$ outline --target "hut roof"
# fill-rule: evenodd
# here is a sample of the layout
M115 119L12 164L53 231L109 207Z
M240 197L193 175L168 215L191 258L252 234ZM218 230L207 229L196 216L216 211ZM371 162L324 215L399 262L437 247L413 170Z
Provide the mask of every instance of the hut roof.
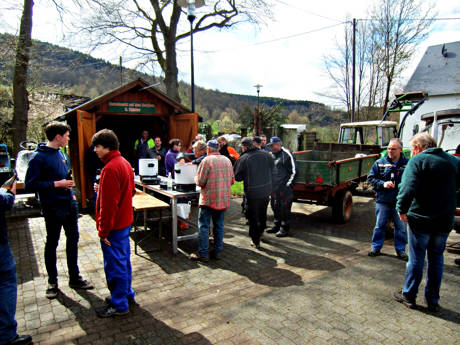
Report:
M145 90L172 107L177 114L190 113L191 111L187 108L178 102L174 100L156 88L150 85L143 79L139 78L114 89L103 94L80 105L70 110L57 118L57 120L63 120L67 119L75 114L77 110L82 110L87 111L99 105L124 93L131 90L136 88Z

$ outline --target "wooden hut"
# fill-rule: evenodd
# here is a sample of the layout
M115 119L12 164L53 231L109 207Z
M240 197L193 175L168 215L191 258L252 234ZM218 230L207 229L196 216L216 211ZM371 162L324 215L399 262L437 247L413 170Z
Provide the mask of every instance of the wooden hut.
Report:
M87 202L93 193L92 188L93 181L89 181L88 175L87 158L92 137L97 131L106 128L113 130L119 138L121 154L135 166L134 153L134 143L140 137L143 130L148 130L151 136L161 136L164 146L168 148L168 141L173 138L178 138L182 140L184 149L189 146L197 134L198 130L198 115L153 87L143 80L138 79L91 100L71 110L58 118L66 121L72 128L70 146L70 155L75 183L81 194L81 201L83 209L87 207Z

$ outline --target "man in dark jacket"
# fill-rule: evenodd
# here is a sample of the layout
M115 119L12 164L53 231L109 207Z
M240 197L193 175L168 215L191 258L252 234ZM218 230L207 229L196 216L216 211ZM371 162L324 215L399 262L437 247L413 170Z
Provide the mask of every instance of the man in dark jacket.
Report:
M376 223L373 234L371 250L367 254L372 257L380 255L380 251L383 246L385 237L387 222L391 219L394 223L394 245L397 256L403 260L407 260L406 250L407 238L405 224L400 220L395 208L398 189L403 173L408 161L406 157L402 154L402 142L398 139L392 139L388 146L388 156L377 160L372 167L367 179L377 194L376 201Z
M256 248L260 248L260 240L266 226L267 208L270 195L272 191L273 175L274 162L268 153L253 146L253 140L250 138L244 138L241 142L243 153L237 161L234 168L236 181L244 181L244 189L247 205L247 212L249 219L249 233L253 243Z
M443 255L449 233L453 229L456 207L456 192L460 187L460 160L452 155L445 153L441 148L437 148L436 140L425 132L414 136L411 141L412 157L406 167L399 190L396 208L402 221L409 223L409 261L407 265L403 290L394 293L395 299L410 308L415 308L418 289L423 275L424 263L426 253L428 259L426 277L425 299L429 310L435 312L439 310L440 288L442 279L444 259Z
M148 158L154 158L158 160L158 174L162 176L166 176L165 162L165 158L167 153L167 150L162 144L161 138L157 136L157 137L154 138L154 142L155 146L152 148L148 150Z
M293 198L293 185L296 173L296 163L293 154L286 148L282 146L282 140L278 137L272 137L269 143L274 161L274 173L273 190L271 198L271 206L274 213L274 226L266 232L271 233L276 233L276 237L285 237L289 235L290 227L291 210Z
M110 317L127 314L129 310L129 304L134 302L134 291L131 286L132 277L129 235L133 220L132 199L135 193L134 176L131 165L120 155L118 138L113 131L106 129L96 132L91 141L95 147L95 152L105 165L102 169L96 206L96 223L104 258L104 268L108 287L112 296L106 299L107 307L96 311L98 317Z
M13 206L16 192L16 183L14 182L10 190L0 189L0 302L0 344L12 344L16 345L23 344L29 344L33 341L30 335L25 335L21 336L17 334L17 323L15 319L17 296L17 286L16 265L8 242L7 229L5 217L5 211L9 209Z
M92 285L80 277L78 265L78 242L79 238L78 223L78 207L73 188L74 184L71 174L71 168L61 148L66 147L70 139L70 127L65 124L53 121L44 128L48 142L44 144L39 144L36 152L30 160L25 179L25 185L27 189L38 193L44 216L47 234L45 246L45 263L48 276L48 287L46 291L46 297L50 299L55 298L58 293L58 279L56 250L58 245L61 230L63 226L66 237L66 253L70 287L76 289L93 289Z

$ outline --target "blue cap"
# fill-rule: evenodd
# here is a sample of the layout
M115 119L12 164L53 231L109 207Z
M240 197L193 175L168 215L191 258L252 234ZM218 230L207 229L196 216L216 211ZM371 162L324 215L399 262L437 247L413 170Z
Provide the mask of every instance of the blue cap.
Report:
M281 139L279 137L275 136L273 137L271 137L270 142L266 145L271 145L275 143L281 143Z
M218 149L220 148L219 142L218 141L213 139L214 140L209 140L207 143L207 145L209 148Z

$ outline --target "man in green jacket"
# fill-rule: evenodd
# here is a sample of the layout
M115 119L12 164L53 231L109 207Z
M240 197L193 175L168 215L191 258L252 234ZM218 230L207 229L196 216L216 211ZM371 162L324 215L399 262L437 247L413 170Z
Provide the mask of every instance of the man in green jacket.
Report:
M428 309L434 312L439 310L439 294L443 272L443 255L449 233L453 229L456 206L456 192L460 185L460 160L452 155L445 153L441 148L437 148L436 140L425 132L414 136L411 141L412 157L406 167L399 190L396 208L402 221L407 222L409 230L409 260L407 264L404 285L402 290L394 293L394 299L410 308L416 308L416 299L419 285L422 279L426 252L428 258L425 297Z

